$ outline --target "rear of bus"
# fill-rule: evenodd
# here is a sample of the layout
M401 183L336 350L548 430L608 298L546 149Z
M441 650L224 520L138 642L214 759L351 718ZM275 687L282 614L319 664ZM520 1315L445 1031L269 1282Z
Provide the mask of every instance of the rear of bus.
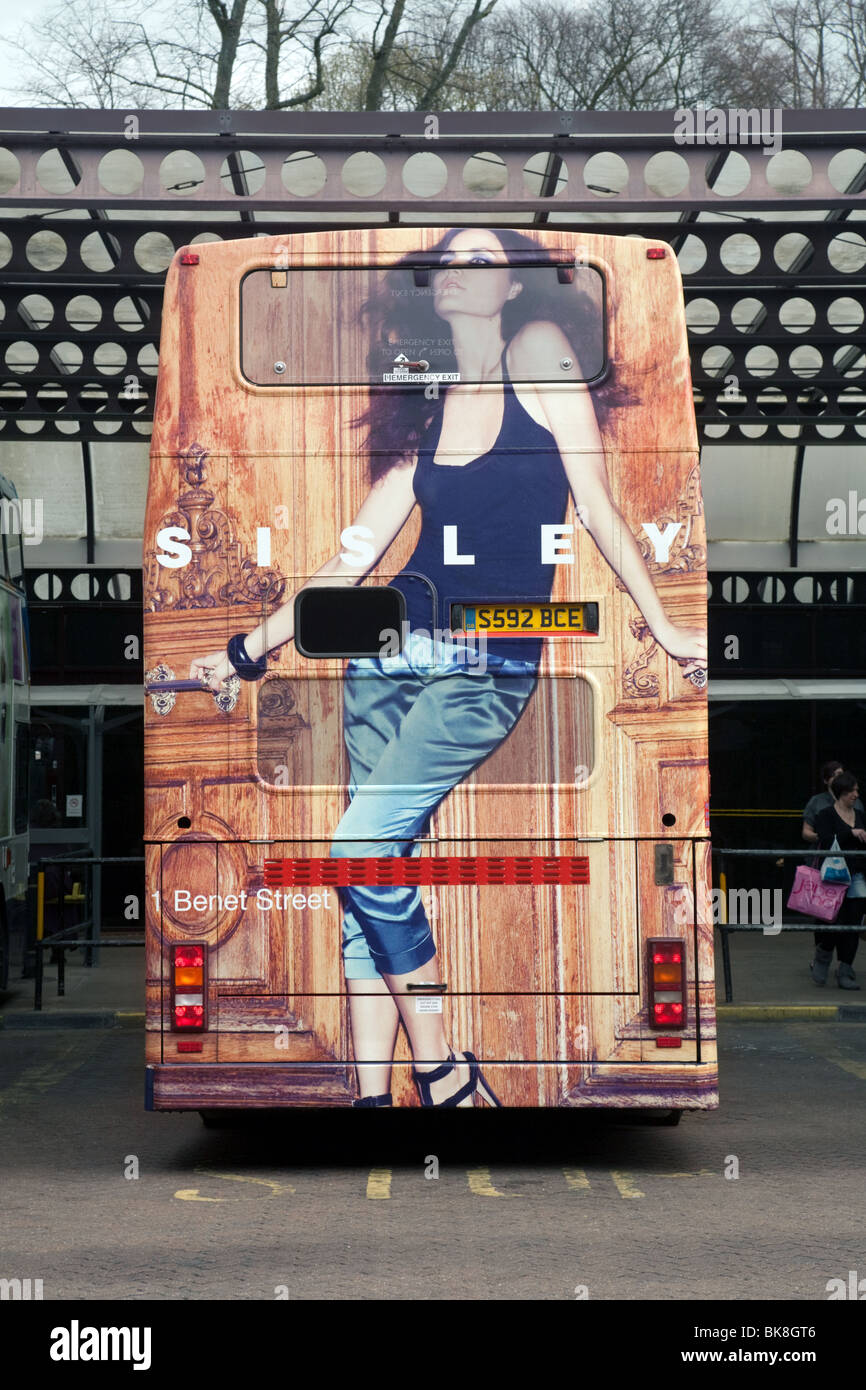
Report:
M263 680L230 682L218 695L187 682L191 659L251 630L295 593L337 548L371 486L357 425L374 392L398 392L435 379L436 340L389 342L374 373L362 308L390 266L438 244L441 227L276 236L192 246L175 255L166 283L145 540L147 960L147 1106L162 1110L349 1105L358 1094L341 951L341 893L349 883L418 883L438 952L442 987L420 993L415 1008L440 1011L454 1046L473 1050L503 1105L679 1109L715 1107L717 1088L709 870L706 678L692 677L663 649L570 502L555 548L555 577L548 603L455 605L449 627L507 629L525 622L544 637L538 685L508 738L440 803L411 855L390 845L365 862L330 857L333 837L351 795L343 726L345 661L356 650L336 650L313 632L270 653ZM682 291L672 249L644 239L532 229L540 261L520 266L526 289L539 274L594 308L578 351L584 381L557 387L594 394L612 498L637 543L667 617L681 627L706 627L706 549ZM407 564L419 533L418 508L360 587L334 595L334 631L351 631L357 593L388 584ZM393 1067L394 1105L418 1104L402 1030ZM398 294L424 295L425 279L407 267Z

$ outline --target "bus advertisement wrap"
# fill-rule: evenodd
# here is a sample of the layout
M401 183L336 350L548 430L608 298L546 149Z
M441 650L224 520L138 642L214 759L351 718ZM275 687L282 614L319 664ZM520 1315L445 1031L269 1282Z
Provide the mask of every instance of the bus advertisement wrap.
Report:
M145 539L146 796L148 1092L153 1109L432 1104L710 1109L717 1103L707 805L706 545L681 283L675 256L660 243L562 231L455 227L305 233L199 245L176 255L166 285Z

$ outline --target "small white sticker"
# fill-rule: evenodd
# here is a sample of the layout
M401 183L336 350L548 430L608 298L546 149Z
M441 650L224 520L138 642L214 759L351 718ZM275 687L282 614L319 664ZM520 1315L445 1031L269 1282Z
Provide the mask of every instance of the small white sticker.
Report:
M411 372L399 369L395 371L383 373L383 382L387 383L406 384L452 383L461 381L460 372Z
M66 795L66 818L72 818L82 817L83 812L83 794Z
M421 996L416 999L416 1013L443 1013L442 995L435 995L433 996Z

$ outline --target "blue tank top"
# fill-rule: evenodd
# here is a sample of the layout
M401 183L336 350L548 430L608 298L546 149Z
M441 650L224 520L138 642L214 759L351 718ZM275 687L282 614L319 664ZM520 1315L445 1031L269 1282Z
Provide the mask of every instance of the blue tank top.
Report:
M404 593L410 629L450 628L451 604L473 601L548 601L556 566L541 562L541 526L563 524L570 489L553 434L534 420L517 399L507 371L504 350L501 361L504 399L503 419L499 434L491 450L461 466L434 463L442 428L443 402L420 443L413 487L423 515L418 545L404 569L390 584ZM493 637L488 633L488 653L507 658L538 662L541 656L542 638ZM455 554L474 557L474 564L444 564L444 526L457 527ZM435 615L429 585L436 596Z

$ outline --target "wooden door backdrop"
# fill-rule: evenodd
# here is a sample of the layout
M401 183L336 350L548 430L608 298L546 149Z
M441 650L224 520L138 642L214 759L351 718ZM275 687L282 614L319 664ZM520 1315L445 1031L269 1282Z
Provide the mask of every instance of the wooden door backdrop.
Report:
M511 1104L646 1104L662 1094L686 1104L712 1103L714 1029L707 851L677 840L675 883L655 886L651 846L616 845L616 837L705 835L707 701L652 638L640 614L587 533L576 525L573 565L558 565L553 598L600 601L604 624L599 638L547 643L537 694L512 735L485 766L447 797L430 825L436 853L572 853L574 836L605 838L582 848L591 859L590 884L579 888L446 888L425 892L449 997L452 1042L491 1060L492 1079ZM146 528L145 667L187 675L190 659L224 647L231 633L248 631L336 551L370 484L354 420L369 401L359 369L362 335L343 333L334 349L334 305L321 291L304 299L302 321L281 311L279 271L260 302L244 365L252 377L304 354L306 379L326 381L336 353L352 386L253 385L241 373L240 281L250 270L385 263L438 242L443 230L418 228L288 235L197 246L199 264L184 265L179 252L167 277ZM307 662L291 644L282 648L261 685L242 683L235 708L223 713L209 693L180 694L167 714L146 701L146 821L150 882L161 887L161 910L149 901L148 1014L150 1060L176 1060L167 1021L163 941L202 939L210 944L217 1026L208 1032L198 1063L296 1062L295 1100L347 1102L354 1092L335 903L280 913L210 904L205 911L175 910L184 891L213 897L261 888L263 858L275 854L325 854L346 802L340 683L343 662ZM608 350L617 387L634 402L606 415L603 436L613 496L645 555L663 604L678 623L705 624L705 538L680 280L675 256L648 260L645 240L532 231L540 246L589 258L606 276ZM663 1088L640 994L641 935L681 934L686 920L690 980L698 970L700 1044L693 1024ZM192 561L177 570L157 564L157 532L172 524L191 532ZM368 582L398 573L416 544L417 509ZM643 523L664 527L681 523L667 560L657 561ZM259 527L271 527L271 564L256 564ZM414 1090L399 1065L395 1077L396 1103L414 1103ZM587 786L575 788L575 768L594 765ZM342 280L340 308L361 294ZM509 1058L558 1064L507 1068Z

